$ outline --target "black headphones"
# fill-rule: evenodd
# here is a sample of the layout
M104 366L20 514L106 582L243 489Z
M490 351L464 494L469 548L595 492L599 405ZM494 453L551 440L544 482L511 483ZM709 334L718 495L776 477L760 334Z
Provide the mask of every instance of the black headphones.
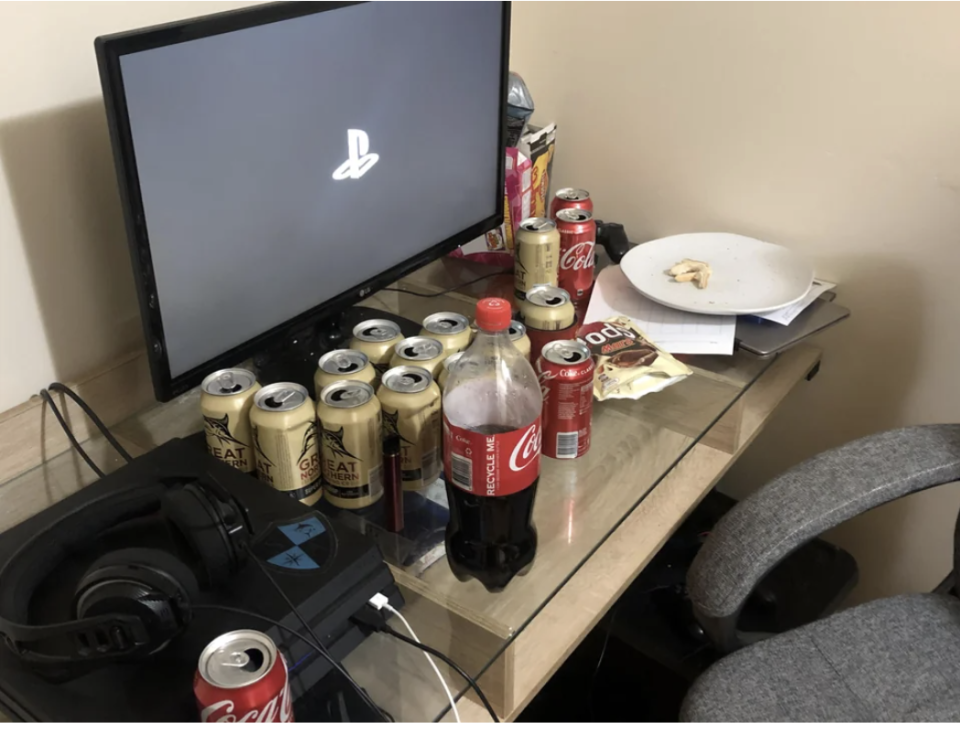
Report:
M108 494L82 505L31 537L14 553L0 571L0 631L9 647L30 667L51 679L73 678L113 660L148 656L160 650L189 624L191 602L197 598L201 588L221 587L243 564L252 530L244 507L209 474L197 479L169 479ZM170 552L158 549L128 548L107 553L92 563L75 588L72 621L45 625L30 625L28 615L30 600L37 587L67 555L88 543L94 536L128 520L159 511L200 568L199 577L190 566Z

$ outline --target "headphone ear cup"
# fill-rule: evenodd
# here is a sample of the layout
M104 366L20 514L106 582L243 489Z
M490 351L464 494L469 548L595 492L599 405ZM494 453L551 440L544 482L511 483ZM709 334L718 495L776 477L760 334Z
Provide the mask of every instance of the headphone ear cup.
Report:
M79 582L75 592L74 615L79 619L114 613L132 614L140 618L150 635L149 644L143 648L148 653L159 649L187 625L190 603L199 598L200 592L196 577L188 566L171 554L158 549L130 548L109 552L93 562Z
M236 560L233 547L213 504L194 485L188 485L182 488L168 491L161 498L161 506L163 514L171 523L203 566L205 581L209 586L218 586L224 584L231 575Z

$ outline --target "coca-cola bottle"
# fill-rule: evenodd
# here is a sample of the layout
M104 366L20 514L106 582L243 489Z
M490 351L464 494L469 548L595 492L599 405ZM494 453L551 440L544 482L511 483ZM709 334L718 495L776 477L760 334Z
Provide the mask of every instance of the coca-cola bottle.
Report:
M501 590L516 574L525 572L533 563L537 542L532 515L540 469L542 395L535 372L526 358L516 349L508 334L511 317L510 305L505 299L487 298L477 303L476 316L478 334L449 375L443 397L444 441L444 471L450 514L446 535L447 558L454 574L460 579L477 578L489 591Z

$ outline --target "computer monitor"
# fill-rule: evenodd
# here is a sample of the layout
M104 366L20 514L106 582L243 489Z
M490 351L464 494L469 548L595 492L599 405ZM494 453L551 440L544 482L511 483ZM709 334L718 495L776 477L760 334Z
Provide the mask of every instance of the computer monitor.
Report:
M501 2L388 2L380 3L284 3L267 5L96 39L96 49L155 391L164 401L198 384L206 374L287 342L293 333L335 316L374 291L502 223L503 214L504 142L510 8Z

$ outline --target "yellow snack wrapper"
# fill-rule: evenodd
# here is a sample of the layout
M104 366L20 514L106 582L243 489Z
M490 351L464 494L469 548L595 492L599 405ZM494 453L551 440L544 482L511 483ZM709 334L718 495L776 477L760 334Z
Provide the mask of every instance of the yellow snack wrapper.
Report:
M578 331L578 338L586 344L595 358L594 395L597 400L616 399L638 399L647 394L660 391L691 374L691 370L685 365L647 339L629 318L621 316L585 325Z

